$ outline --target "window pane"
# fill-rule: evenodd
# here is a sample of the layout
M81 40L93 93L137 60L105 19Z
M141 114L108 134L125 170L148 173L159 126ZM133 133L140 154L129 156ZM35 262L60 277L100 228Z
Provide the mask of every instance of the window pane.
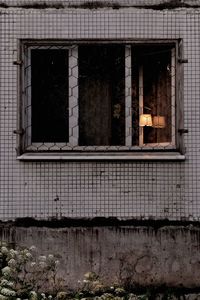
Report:
M144 126L144 143L159 143L168 142L170 143L172 139L171 134L172 119L171 112L171 49L166 47L152 47L143 52L142 58L143 62L143 70L144 92L144 114L152 114L153 127Z
M79 47L79 145L98 145L125 145L125 48L121 45L88 45Z
M133 116L133 145L139 144L139 135L142 135L143 144L149 144L170 143L172 140L172 87L171 52L172 47L165 45L158 45L156 46L135 46L132 50L132 94ZM139 129L139 112L146 115L151 115L152 121L152 126L145 126ZM142 94L142 104L140 99Z
M31 74L32 96L32 142L68 142L68 50L58 49L35 49L31 51Z

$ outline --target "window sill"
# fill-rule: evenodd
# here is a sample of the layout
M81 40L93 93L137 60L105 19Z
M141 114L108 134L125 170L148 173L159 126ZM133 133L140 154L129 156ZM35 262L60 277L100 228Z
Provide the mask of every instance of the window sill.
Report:
M154 153L150 152L142 153L134 152L126 153L128 152L120 153L115 153L111 152L103 153L88 153L90 152L84 153L77 152L75 153L25 153L17 157L18 160L23 161L115 161L119 160L124 161L185 161L185 155L183 155L178 152L158 152Z

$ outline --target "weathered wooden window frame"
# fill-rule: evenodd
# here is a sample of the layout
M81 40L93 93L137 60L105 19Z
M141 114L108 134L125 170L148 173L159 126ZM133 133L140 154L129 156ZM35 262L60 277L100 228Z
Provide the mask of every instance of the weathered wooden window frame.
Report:
M51 154L46 150L53 151L60 151L59 153L65 153L65 157L71 157L72 152L80 153L80 160L84 157L88 158L90 154L93 159L98 151L101 157L107 156L107 152L112 154L113 151L120 151L118 156L118 152L114 152L114 157L122 157L128 153L128 159L135 156L136 151L144 151L147 155L147 151L157 151L158 156L160 151L162 151L161 159L163 159L163 153L170 150L170 156L173 150L176 154L176 159L178 153L183 155L183 145L182 136L178 133L178 129L183 128L182 107L182 103L180 106L180 101L182 78L182 71L179 65L178 60L182 54L182 43L177 40L119 40L115 41L107 40L101 41L97 40L87 41L82 40L74 41L21 41L21 58L23 62L20 73L21 85L20 101L20 105L22 112L20 116L17 131L22 132L20 140L19 154L30 154L26 157L31 157L31 153L42 152L46 155ZM125 132L125 146L78 146L78 44L99 43L99 44L118 43L125 45ZM172 143L166 143L169 145L147 144L142 143L143 128L140 128L139 146L132 146L132 129L131 76L131 45L142 45L173 45L172 64L176 73L172 77L174 89L172 99L172 116L174 116L172 130L174 130L172 134L173 138ZM31 143L31 137L30 132L31 124L27 122L31 119L30 87L26 91L26 85L30 86L30 53L31 49L60 48L69 50L69 69L76 67L72 64L76 64L77 68L74 77L70 71L69 74L69 143L65 144L61 143ZM140 85L142 81L142 69L139 78ZM29 66L29 76L26 72ZM24 130L26 124L29 130ZM142 94L139 101L142 103ZM52 157L56 157L55 152ZM74 58L70 61L70 57ZM25 118L25 110L27 110ZM138 154L134 157L139 157Z

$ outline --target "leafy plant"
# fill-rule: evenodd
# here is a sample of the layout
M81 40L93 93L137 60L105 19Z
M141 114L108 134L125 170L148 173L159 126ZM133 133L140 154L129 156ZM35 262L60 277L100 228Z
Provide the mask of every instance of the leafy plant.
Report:
M14 249L10 249L4 245L3 245L0 250L1 277L0 280L0 300L7 300L20 298L25 299L28 297L32 300L38 299L38 294L40 294L40 299L45 299L43 293L44 289L47 294L56 293L60 289L62 284L62 280L57 276L57 268L60 262L51 254L44 256L38 255L36 247L33 246L28 249L21 249L16 250Z

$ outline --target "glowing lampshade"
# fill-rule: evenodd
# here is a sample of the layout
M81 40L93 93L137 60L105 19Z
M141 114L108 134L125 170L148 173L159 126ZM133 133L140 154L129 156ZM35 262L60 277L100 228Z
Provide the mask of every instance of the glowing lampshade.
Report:
M164 116L154 116L153 119L153 127L156 128L165 128L166 125L165 118Z
M152 118L151 114L142 114L140 115L139 126L152 126Z

